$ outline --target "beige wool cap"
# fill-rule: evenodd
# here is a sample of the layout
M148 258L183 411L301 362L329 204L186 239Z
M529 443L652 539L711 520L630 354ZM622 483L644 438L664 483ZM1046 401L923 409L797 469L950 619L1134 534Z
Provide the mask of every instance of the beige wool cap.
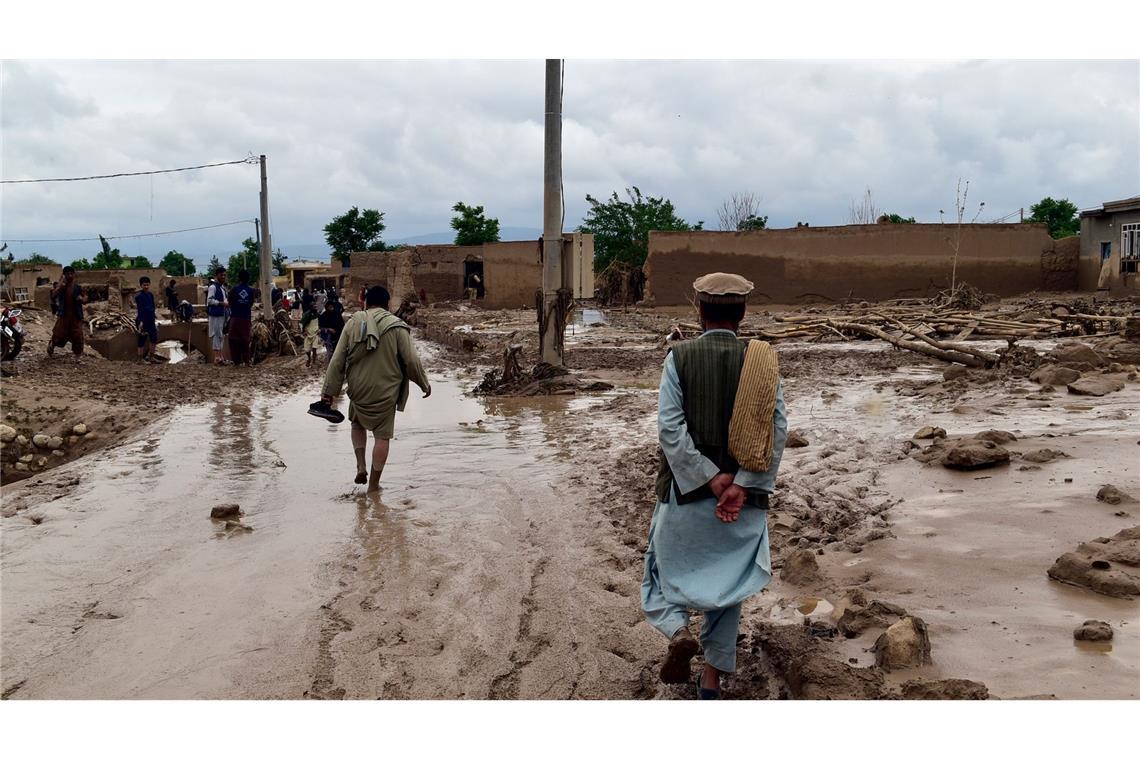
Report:
M736 303L745 303L748 296L754 288L754 284L741 276L729 273L716 272L703 275L694 281L693 286L700 302L729 304Z

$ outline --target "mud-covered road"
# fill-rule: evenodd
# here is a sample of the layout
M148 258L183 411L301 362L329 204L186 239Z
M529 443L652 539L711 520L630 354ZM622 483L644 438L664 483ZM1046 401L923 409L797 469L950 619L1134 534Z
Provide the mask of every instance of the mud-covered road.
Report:
M565 442L556 430L572 408L599 402L596 398L482 403L465 396L455 376L436 371L431 398L414 398L400 417L380 498L367 497L350 482L354 467L348 431L304 414L313 392L264 398L249 405L226 403L183 408L136 439L22 483L5 496L29 504L3 531L3 686L8 698L548 698L637 696L645 667L639 657L658 636L641 621L634 583L614 569L605 532L577 507L568 485ZM240 527L209 518L211 506L233 502L242 506Z

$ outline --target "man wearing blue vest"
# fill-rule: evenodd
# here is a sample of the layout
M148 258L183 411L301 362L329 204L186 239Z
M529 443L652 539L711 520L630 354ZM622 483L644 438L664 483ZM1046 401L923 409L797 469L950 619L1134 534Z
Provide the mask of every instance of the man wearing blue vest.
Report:
M224 364L223 350L226 318L229 304L225 285L226 273L224 267L217 267L213 278L208 285L207 294L208 333L214 355L214 364Z
M753 341L760 362L752 365L753 348L736 336L753 284L736 274L713 273L694 281L703 335L675 344L665 359L660 387L658 422L661 461L656 486L657 502L651 523L641 595L643 609L649 622L671 640L660 677L666 683L687 683L691 676L691 659L701 648L705 662L698 689L699 699L719 699L721 674L735 672L737 636L742 602L766 586L771 577L767 521L768 495L772 494L788 428L774 353L768 345ZM690 609L703 613L699 643L688 629ZM741 453L735 437L742 427L748 450ZM735 458L747 452L749 462L759 469L748 470ZM745 401L742 412L737 403L738 393Z
M228 332L231 358L235 365L250 364L252 359L250 348L252 321L252 306L260 295L259 290L250 285L250 271L242 269L238 274L239 284L232 288L228 296L230 307L230 324Z

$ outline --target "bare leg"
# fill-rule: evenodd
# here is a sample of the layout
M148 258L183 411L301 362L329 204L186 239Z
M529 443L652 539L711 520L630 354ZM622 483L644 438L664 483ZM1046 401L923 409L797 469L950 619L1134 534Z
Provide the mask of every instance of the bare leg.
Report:
M372 457L372 469L369 478L368 492L379 491L379 483L390 449L390 439L376 439L374 445Z
M351 438L354 450L356 460L357 472L354 483L362 484L366 481L367 473L367 466L365 460L365 448L367 440L367 433L364 428L359 426L354 423L351 428Z
M705 664L702 673L700 681L700 687L705 689L720 690L720 677L721 673L711 665Z

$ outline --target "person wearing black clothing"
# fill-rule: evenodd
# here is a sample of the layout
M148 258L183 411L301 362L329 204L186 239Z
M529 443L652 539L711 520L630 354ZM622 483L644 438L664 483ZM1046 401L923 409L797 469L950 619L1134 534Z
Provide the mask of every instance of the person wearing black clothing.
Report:
M318 320L319 333L326 350L326 363L330 360L344 327L344 320L340 309L336 308L336 302L330 300L325 302L325 310L319 315Z
M176 287L176 281L171 278L164 291L167 307L170 312L171 318L175 317L176 312L178 305L178 301Z
M141 362L154 363L153 350L158 341L156 318L156 305L154 295L150 290L151 282L150 277L142 276L139 280L140 291L135 294L136 316L135 327L138 334L137 338L138 354ZM149 338L150 350L146 347Z
M250 363L252 358L250 348L252 320L252 307L261 293L249 284L251 277L248 270L241 270L238 274L239 284L231 289L229 296L230 308L230 327L228 333L231 357L235 366Z
M70 341L74 355L78 356L83 353L84 337L83 305L87 299L82 287L76 282L76 273L73 267L67 266L62 269L62 279L56 283L52 290L51 297L52 308L57 317L47 349L48 357L52 356L55 348L62 348Z
M303 288L301 296L301 303L302 313L306 312L313 308L315 301L315 297L308 288Z

